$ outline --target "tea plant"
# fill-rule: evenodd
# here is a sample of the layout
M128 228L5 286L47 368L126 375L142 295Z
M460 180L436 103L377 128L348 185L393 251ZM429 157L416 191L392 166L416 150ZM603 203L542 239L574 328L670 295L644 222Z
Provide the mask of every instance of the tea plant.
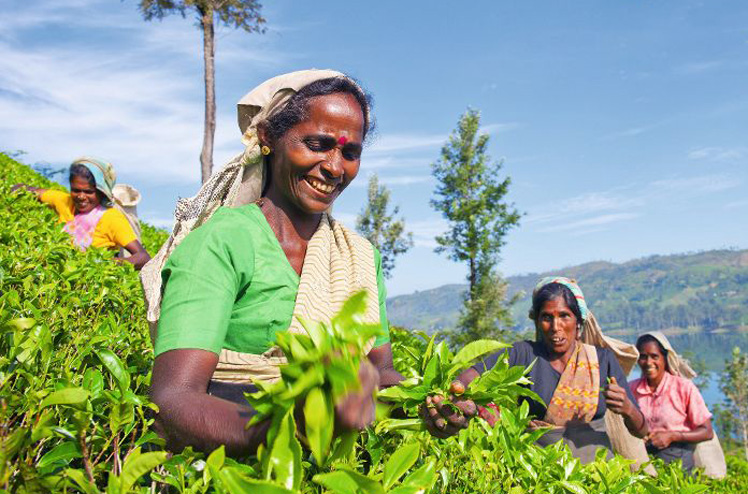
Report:
M449 396L458 396L464 399L470 399L479 405L485 405L491 402L500 407L504 406L515 407L521 396L541 400L536 394L528 389L530 382L526 376L530 369L518 366L509 368L506 358L499 359L493 368L485 372L466 387L460 382L455 380L459 373L486 355L510 346L504 343L492 340L480 340L469 343L453 355L445 341L435 344L435 337L431 337L423 352L417 353L406 346L400 350L409 356L406 366L399 368L407 378L398 385L384 390L379 394L380 398L395 404L402 404L412 416L416 416L416 408L424 403L427 396L439 395L447 397L445 403L450 406ZM388 427L400 427L408 423L394 420L387 421ZM406 363L401 360L400 364Z
M25 192L10 193L10 186L18 181L41 187L58 187L19 163L0 153L0 421L0 489L4 492L70 492L124 494L130 492L239 493L306 493L367 494L524 492L551 493L606 493L746 492L748 464L731 458L729 477L721 482L686 476L677 465L657 465L660 474L656 479L630 473L627 462L619 457L582 466L562 444L542 449L533 444L538 432L527 432L527 405L517 406L517 398L526 395L524 369L512 369L500 362L483 386L469 386L463 393L480 402L496 401L502 406L501 420L493 427L477 419L455 437L441 441L421 429L419 419L410 417L407 427L392 427L393 419L383 418L365 431L334 436L333 403L346 390L354 388L364 343L375 330L356 323L363 299L353 298L328 328L309 322L306 335L280 335L278 342L290 360L279 383L263 387L249 399L259 412L258 419L274 423L268 440L255 457L231 460L221 448L206 456L188 449L176 454L164 452L163 443L150 429L155 411L147 396L153 357L138 278L132 267L112 262L112 253L93 249L83 253L75 249L53 213ZM451 379L469 364L503 345L481 342L454 354L437 342L394 328L391 332L395 365L408 379L401 386L381 391L382 399L399 402L412 413L428 393L448 393ZM144 224L144 245L153 255L166 235Z

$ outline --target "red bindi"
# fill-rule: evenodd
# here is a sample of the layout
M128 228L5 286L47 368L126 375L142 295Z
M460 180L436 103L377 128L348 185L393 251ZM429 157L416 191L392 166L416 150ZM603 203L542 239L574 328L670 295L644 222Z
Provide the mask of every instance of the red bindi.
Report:
M344 146L348 140L347 137L343 136L341 136L337 141L339 145Z

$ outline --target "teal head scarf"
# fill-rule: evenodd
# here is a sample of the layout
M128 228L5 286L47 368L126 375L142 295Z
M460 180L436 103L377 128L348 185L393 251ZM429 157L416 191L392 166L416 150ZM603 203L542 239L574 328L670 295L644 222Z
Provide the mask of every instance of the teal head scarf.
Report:
M555 276L550 276L540 280L533 290L533 299L544 286L555 283L565 286L571 291L575 298L579 307L583 322L587 320L589 317L590 312L587 306L583 292L576 282L576 281L565 277ZM535 319L535 315L531 308L529 316L531 319Z
M97 190L103 193L107 200L108 204L104 204L104 206L111 206L114 200L112 191L116 183L116 175L113 166L109 163L103 160L97 158L84 156L76 159L71 165L83 165L91 172L95 180Z

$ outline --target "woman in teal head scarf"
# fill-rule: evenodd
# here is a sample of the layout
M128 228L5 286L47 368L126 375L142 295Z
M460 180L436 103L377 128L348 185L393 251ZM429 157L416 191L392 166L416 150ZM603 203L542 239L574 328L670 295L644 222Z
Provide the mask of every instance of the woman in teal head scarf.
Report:
M623 425L633 436L642 437L647 434L647 424L626 381L626 376L613 350L585 342L584 336L601 333L581 290L575 281L564 277L549 277L541 279L533 292L530 316L536 328L536 341L520 341L464 371L459 377L463 388L502 359L506 358L510 366L520 365L531 368L528 375L533 384L529 387L541 398L543 402L528 401L530 414L533 418L530 428L544 428L548 432L537 441L542 447L561 440L568 445L574 455L584 463L594 461L597 448L615 449L608 432L606 413L609 410L623 419ZM478 411L473 402L451 400L462 413L442 405L443 397L430 397L421 412L428 430L437 437L449 437L467 425L467 420ZM481 416L492 422L497 418L492 413L481 412Z
M13 189L23 188L34 193L39 200L54 209L57 213L65 231L70 234L75 245L83 251L91 247L125 250L130 254L123 260L132 264L136 269L140 269L151 258L139 240L139 227L137 219L126 214L116 202L112 193L116 180L116 175L111 164L100 159L89 157L80 157L71 164L69 173L70 193L52 189L35 188L24 184L16 184Z

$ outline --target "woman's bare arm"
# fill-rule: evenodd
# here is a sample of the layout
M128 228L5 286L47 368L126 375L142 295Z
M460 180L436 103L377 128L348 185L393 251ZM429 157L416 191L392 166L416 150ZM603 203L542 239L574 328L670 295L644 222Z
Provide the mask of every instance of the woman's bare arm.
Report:
M152 374L151 399L159 408L154 427L159 435L166 440L168 449L179 452L188 445L200 451L209 452L221 445L225 445L227 453L234 456L252 454L265 439L269 423L264 422L246 429L247 423L255 412L248 406L239 405L207 394L208 384L218 361L218 356L210 351L191 349L179 349L168 351L156 357Z
M18 183L11 187L11 192L18 190L25 190L34 193L37 198L38 199L47 189L30 186L22 183Z
M129 263L134 266L135 270L139 270L150 260L150 256L143 246L138 240L134 240L123 247L132 255L129 257L122 260Z
M711 440L714 436L711 420L707 420L707 422L691 431L659 431L650 433L648 439L652 445L660 449L664 449L674 442L679 442L696 443L704 441Z

